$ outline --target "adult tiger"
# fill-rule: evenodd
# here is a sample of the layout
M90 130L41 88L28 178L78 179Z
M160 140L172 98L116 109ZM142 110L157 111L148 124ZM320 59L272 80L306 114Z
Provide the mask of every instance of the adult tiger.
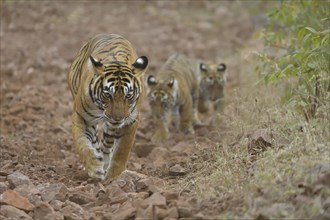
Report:
M169 133L168 129L172 120L178 129L186 133L194 133L193 125L199 123L197 109L197 105L199 94L199 88L201 76L200 71L200 64L197 60L189 58L187 56L180 54L174 54L168 58L166 62L155 76L150 74L147 79L148 95L148 99L152 110L152 114L155 119L156 128L152 138L152 142L159 142L163 141L169 137Z
M94 37L84 44L71 66L68 75L68 83L73 96L74 102L72 121L72 126L73 140L79 155L89 176L103 180L107 179L108 182L114 179L125 170L129 154L134 141L139 119L139 109L141 101L141 94L143 90L143 76L149 60L144 56L138 57L130 42L121 36L113 34L102 34ZM103 122L103 138L98 138L97 125Z
M206 64L202 63L200 65L201 73L202 77L200 85L200 89L198 105L198 111L202 113L206 113L209 109L209 105L210 101L213 106L216 113L222 113L224 108L224 100L225 96L224 93L224 89L226 82L227 75L226 66L224 63L216 64L210 63Z

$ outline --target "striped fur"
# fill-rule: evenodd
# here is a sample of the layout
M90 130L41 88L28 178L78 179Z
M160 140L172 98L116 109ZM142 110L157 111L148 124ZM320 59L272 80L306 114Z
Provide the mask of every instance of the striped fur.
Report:
M149 75L147 80L148 96L149 103L151 107L153 115L155 119L156 129L151 141L155 142L159 142L163 141L169 137L169 127L172 119L178 129L186 133L194 133L193 124L199 123L197 115L197 105L199 93L199 87L201 76L199 66L199 62L184 55L178 54L170 56L159 72L155 76Z
M141 95L143 91L143 76L149 61L144 56L138 57L130 42L118 35L112 34L103 34L96 36L88 41L80 50L77 56L71 65L68 76L68 83L74 100L74 104L72 120L72 130L74 143L78 153L89 175L95 178L111 180L115 179L126 167L128 156L134 141L139 118L139 107L141 103ZM103 132L98 132L98 126L101 125Z
M226 66L224 63L216 64L208 63L210 64L205 64L201 63L201 74L202 76L200 88L200 92L198 106L198 111L202 113L206 113L209 109L209 103L211 102L216 113L222 113L224 105L224 89L226 82L227 75Z

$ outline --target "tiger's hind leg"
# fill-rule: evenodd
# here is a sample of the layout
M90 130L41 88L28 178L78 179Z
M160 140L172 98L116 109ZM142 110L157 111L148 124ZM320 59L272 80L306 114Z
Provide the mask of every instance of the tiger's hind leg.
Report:
M184 105L180 106L180 125L181 131L183 131L185 133L194 134L193 123L193 119L192 102L192 98L190 97L186 102Z
M213 125L218 125L222 123L223 114L224 112L225 100L223 97L217 100L213 103L214 107L214 118L211 123Z
M200 125L202 124L200 120L199 121L198 112L198 108L199 96L198 98L199 94L199 89L197 89L195 93L192 96L192 109L193 119L193 123L194 127L196 125Z

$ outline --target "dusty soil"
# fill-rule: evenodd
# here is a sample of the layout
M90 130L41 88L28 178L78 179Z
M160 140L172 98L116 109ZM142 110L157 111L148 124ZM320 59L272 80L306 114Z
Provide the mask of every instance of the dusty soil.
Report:
M163 1L147 3L138 1L118 2L98 1L94 2L74 1L45 2L37 1L22 2L14 1L1 2L1 83L1 125L0 170L1 193L11 189L28 198L33 208L19 208L27 214L24 218L43 219L48 214L48 219L142 219L159 218L175 219L184 218L207 219L234 204L212 204L198 200L193 193L180 186L177 182L188 173L200 168L198 160L212 160L212 152L219 146L225 127L210 125L211 115L202 115L205 126L196 127L196 135L185 135L173 132L170 140L160 145L151 144L150 140L153 129L150 110L146 99L143 105L141 122L134 149L130 156L128 167L130 171L108 186L104 186L88 178L73 148L70 128L71 124L72 98L66 82L66 77L69 66L82 44L93 35L101 33L118 33L131 41L139 54L148 56L150 65L147 73L156 73L157 69L171 54L179 52L208 61L226 61L230 73L227 88L227 95L231 94L232 89L240 83L240 62L236 59L240 51L253 32L252 20L239 3L232 4L228 2L167 2ZM18 189L21 184L10 181L10 175L17 175L23 178L28 177L28 185L34 189L33 193L25 194ZM48 185L60 184L66 190L59 192L54 189L56 196L49 199L43 198L44 188ZM9 218L8 212L1 210L0 218ZM43 206L48 207L44 213L39 211Z

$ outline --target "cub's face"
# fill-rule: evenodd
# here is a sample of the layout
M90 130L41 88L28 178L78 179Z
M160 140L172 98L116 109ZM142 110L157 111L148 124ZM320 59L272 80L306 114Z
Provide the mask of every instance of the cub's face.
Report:
M177 92L177 86L178 88L177 82L174 77L170 77L167 79L157 80L155 76L151 75L149 75L147 79L147 90L148 100L152 110L153 115L157 117L158 118L163 118L167 112L169 112L175 105L175 99Z
M202 77L200 88L202 97L210 99L210 100L214 101L222 97L223 97L223 93L227 75L226 74L226 64L222 63L218 65L201 63L200 66L200 70Z

